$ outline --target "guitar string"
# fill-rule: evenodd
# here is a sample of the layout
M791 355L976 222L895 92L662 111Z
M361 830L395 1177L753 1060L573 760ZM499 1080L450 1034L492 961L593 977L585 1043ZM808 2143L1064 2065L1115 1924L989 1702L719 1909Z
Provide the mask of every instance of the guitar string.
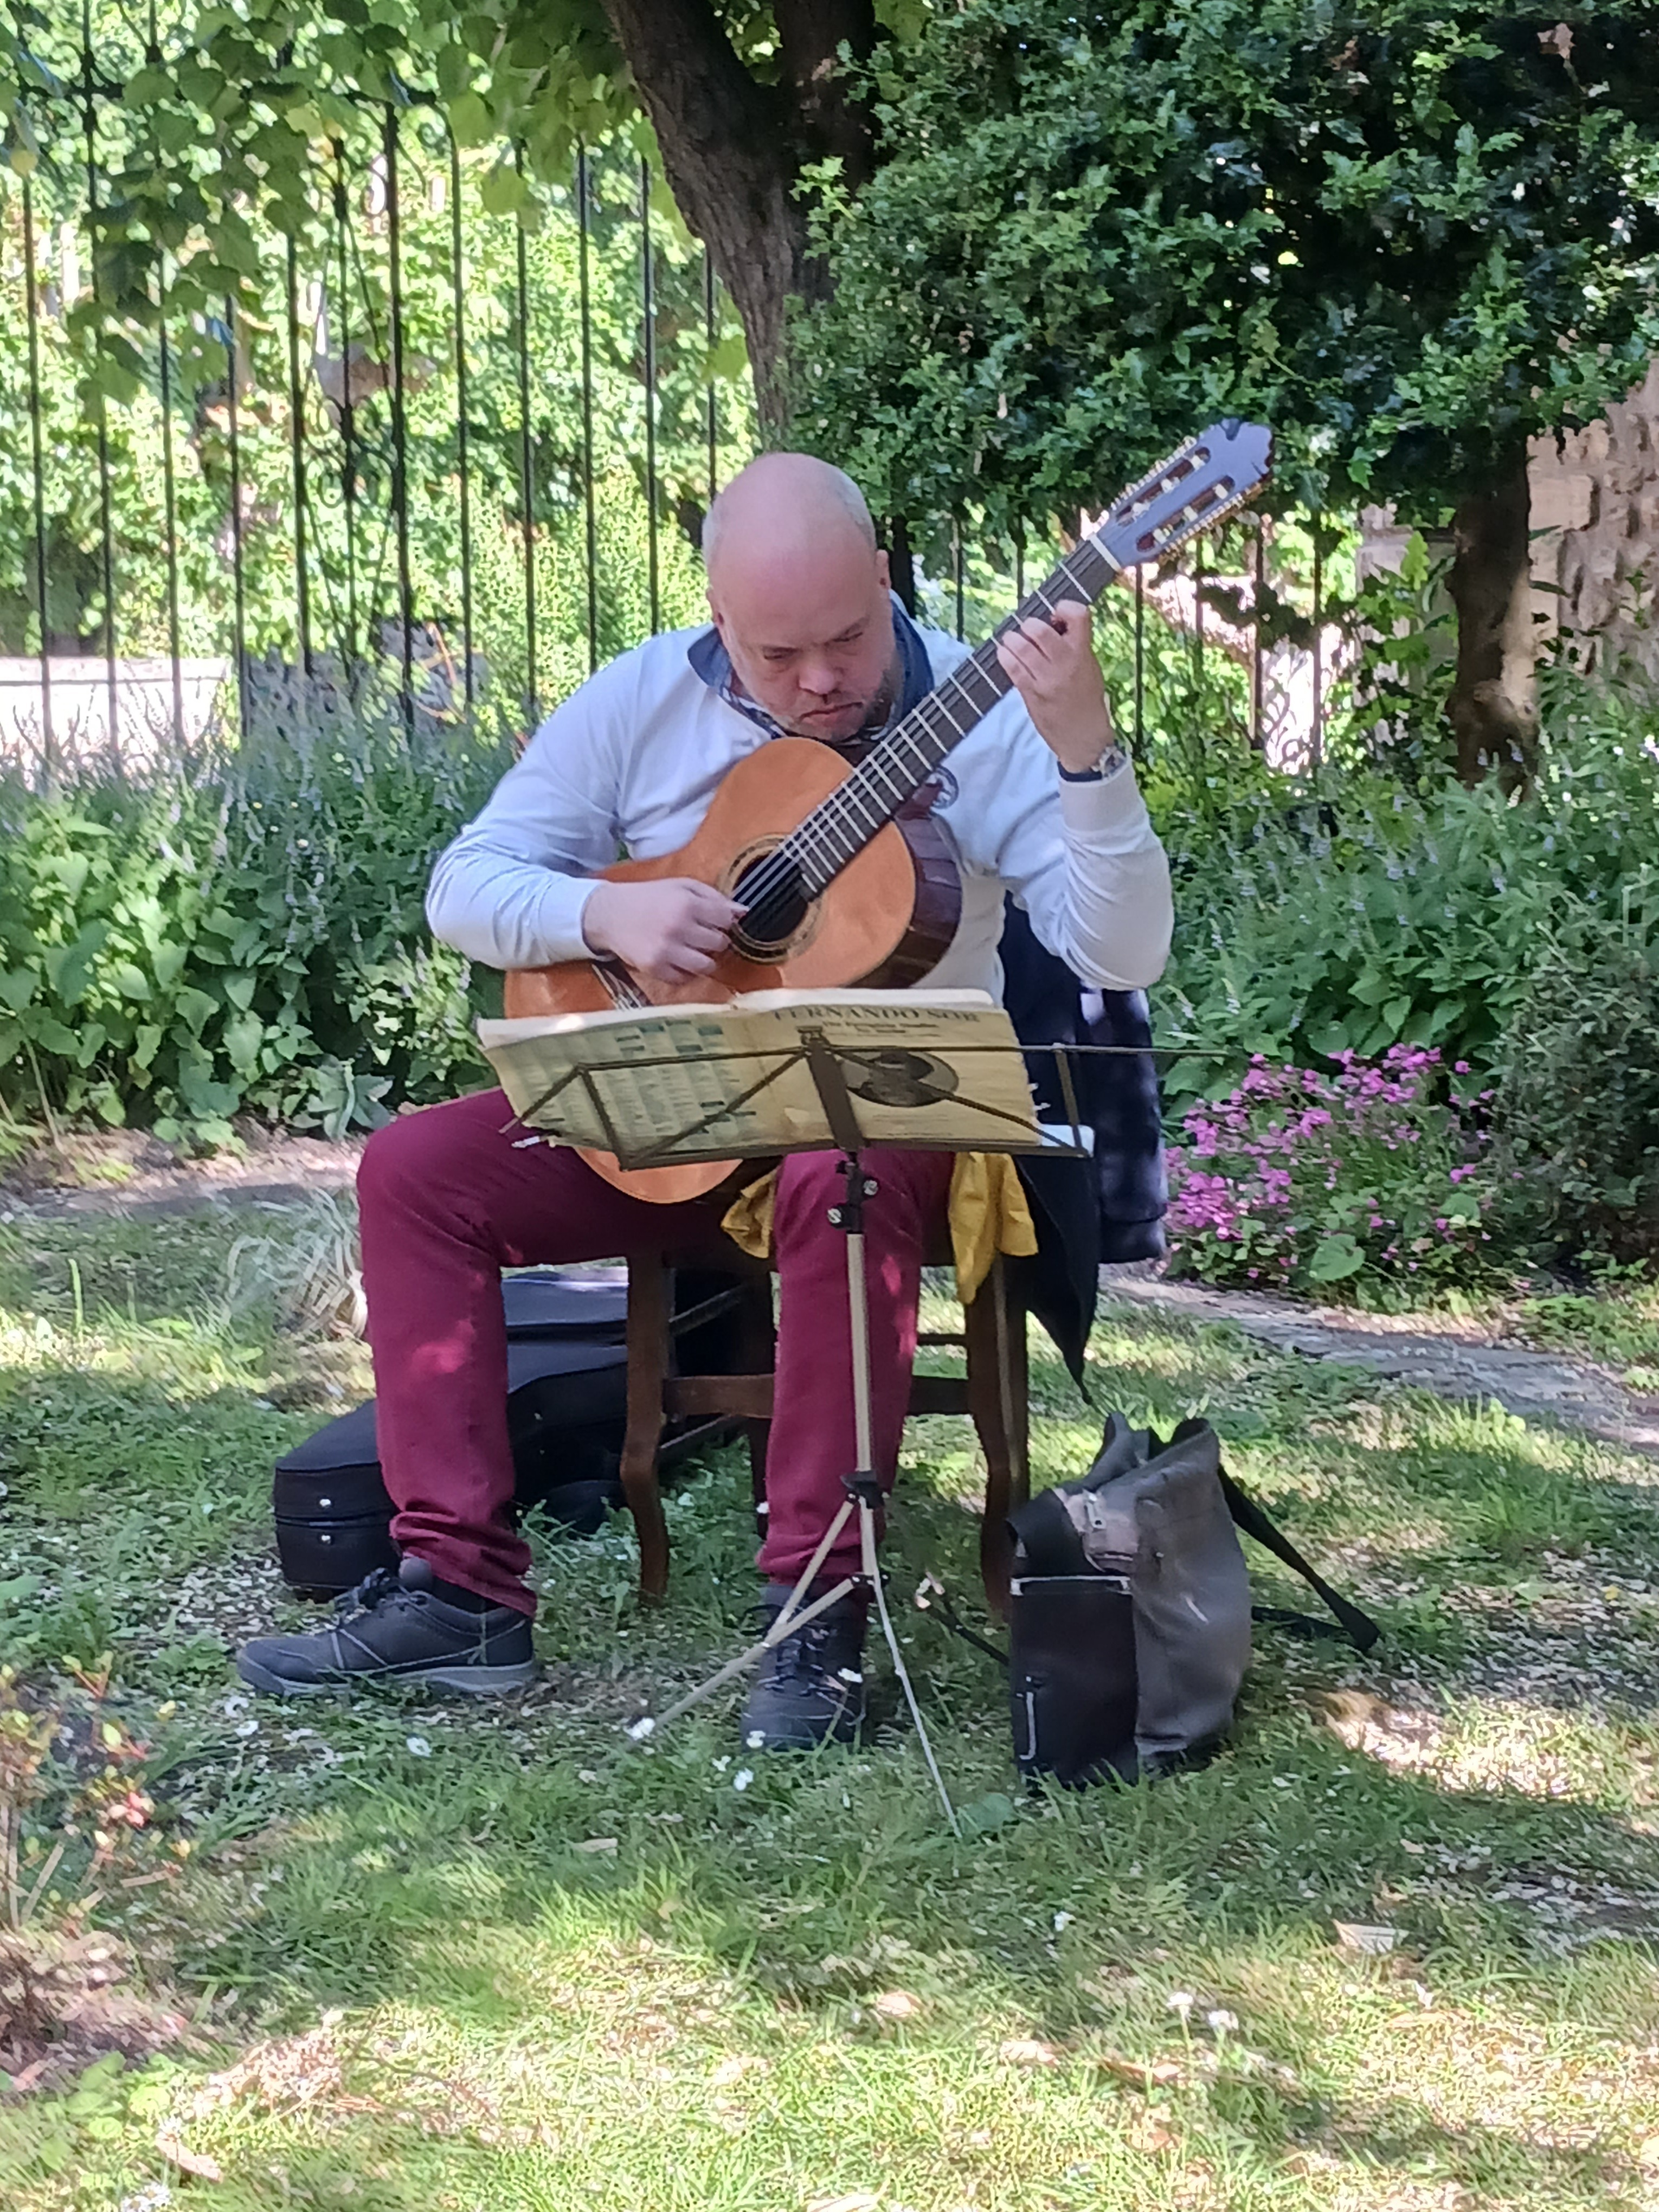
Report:
M836 792L767 857L748 889L750 910L805 872L810 860L829 858L833 863L826 885L887 823L951 750L1012 687L994 657L999 641L1036 609L1052 617L1051 587L1073 586L1091 604L1124 566L1104 542L1134 526L1159 493L1177 487L1201 460L1200 441L1195 441L1120 499L1104 525L1064 559L965 662L950 672ZM1195 514L1190 500L1165 526L1168 534L1161 546L1149 546L1146 532L1133 548L1144 558L1169 554L1204 527L1212 527L1249 495L1232 480L1222 479L1219 495ZM652 1004L629 971L611 963L592 963L615 1006L639 1008ZM887 808L869 814L860 783L878 784L896 771L900 788L889 791ZM1071 565L1084 556L1103 565L1107 574L1085 583ZM945 704L946 690L961 694L971 714L965 728ZM969 689L969 678L984 680L992 697L981 704ZM933 714L941 714L955 735L947 738L933 726ZM836 857L849 828L857 839ZM899 757L907 749L915 757L908 765Z
M891 787L886 793L889 804L872 811L866 803L872 786L879 786L896 771L908 797L944 756L1012 688L994 659L996 642L1035 611L1051 616L1055 604L1050 594L1070 587L1093 599L1121 564L1097 536L1076 549L967 662L952 671L851 777L776 849L777 870L763 872L748 889L760 896L802 861L829 860L838 869L890 817ZM958 721L949 702L960 696L969 712L967 723ZM1105 575L1079 574L1081 566L1105 568ZM951 726L948 738L936 726L940 717ZM974 683L982 684L989 697L975 696ZM921 743L924 736L934 749L930 753ZM908 763L901 757L907 750L915 757Z
M960 670L952 670L831 797L819 805L763 865L756 882L747 887L754 899L763 898L774 883L781 883L801 864L836 856L840 830L862 831L865 840L890 818L892 805L909 797L954 743L989 709L974 698L964 678L970 674L982 678L993 692L993 704L1005 694L1006 685L998 685L987 662L994 642L1010 625L1005 623L988 643ZM870 788L887 783L887 804L872 818L864 803ZM951 712L947 696L959 692L970 711L971 719L964 725ZM1025 604L1045 604L1042 592L1033 592ZM954 734L947 738L937 725L941 717ZM908 764L900 756L908 750L915 757Z
M957 738L963 735L1009 688L991 658L997 641L1032 607L1052 613L1048 588L1061 577L1074 588L1090 589L1073 574L1067 560L1043 586L1029 595L1015 616L1009 618L968 660L950 672L838 790L792 833L788 843L811 849L817 832L842 826L838 817L860 813L866 783L878 781L894 765L908 773L896 757L904 747L915 751L923 780ZM958 722L945 701L952 693L962 696L971 718L965 726ZM992 695L988 702L975 698L968 686L972 678L983 681ZM955 733L948 738L933 724L941 714ZM887 818L885 811L866 827L866 835ZM924 736L936 749L943 737L943 749L927 751L921 743ZM1091 545L1077 550L1092 554L1097 550Z
M1053 614L1052 592L1070 587L1094 599L1103 586L1106 577L1081 577L1072 563L1080 557L1114 574L1120 565L1103 546L1091 539L1066 561L969 661L950 673L858 770L771 854L745 890L752 907L786 885L815 896L877 833L950 750L1012 687L992 657L998 640L1034 608ZM970 715L965 725L951 712L951 698L960 696ZM975 696L975 684L989 694L988 698Z
M975 699L963 681L952 680L948 696L936 696L909 726L896 733L848 779L847 784L782 843L745 890L752 900L763 900L775 889L795 885L816 897L922 786L950 750L1003 695L1003 689L988 682L988 699ZM969 710L965 722L951 709L951 698L961 696Z
M1109 521L1118 524L1085 540L965 663L948 675L854 772L764 860L744 890L750 912L785 889L817 896L880 830L951 749L1012 688L992 658L998 641L1035 608L1052 617L1051 591L1072 586L1093 601L1122 565L1104 541L1132 528L1159 491L1176 488L1194 471L1189 459L1197 442L1121 500ZM1167 554L1201 527L1212 526L1239 499L1233 484L1223 481L1219 495L1195 514L1190 499L1174 519L1162 546L1133 550ZM972 716L964 727L949 710L948 693L961 694ZM969 688L969 678L982 679L993 695L988 702L978 701ZM1107 574L1085 581L1073 563L1098 564ZM919 774L899 757L906 749L923 764ZM955 735L946 738L933 724L941 714ZM922 744L923 737L939 750L930 758ZM890 783L884 804L878 795L883 782ZM827 860L830 873L818 881L818 868Z
M951 672L854 774L769 856L777 866L764 870L747 889L757 898L795 872L810 873L809 895L822 888L817 867L829 862L829 881L891 818L895 793L889 787L885 803L868 804L896 770L903 787L898 803L915 791L944 757L1012 688L993 656L998 641L1034 610L1053 614L1052 593L1069 588L1093 599L1121 564L1097 537L1075 550L970 659ZM958 696L969 709L969 721L958 722L949 702ZM937 726L940 718L951 726L948 737ZM975 683L990 696L975 696Z

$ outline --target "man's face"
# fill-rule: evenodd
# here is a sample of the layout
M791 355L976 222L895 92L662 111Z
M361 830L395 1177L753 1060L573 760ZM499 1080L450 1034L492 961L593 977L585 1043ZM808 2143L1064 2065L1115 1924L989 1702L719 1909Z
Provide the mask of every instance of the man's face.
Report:
M742 545L723 546L708 594L713 617L742 689L788 732L830 742L844 741L862 729L887 691L896 655L886 557L847 532L835 532L822 547L756 559Z

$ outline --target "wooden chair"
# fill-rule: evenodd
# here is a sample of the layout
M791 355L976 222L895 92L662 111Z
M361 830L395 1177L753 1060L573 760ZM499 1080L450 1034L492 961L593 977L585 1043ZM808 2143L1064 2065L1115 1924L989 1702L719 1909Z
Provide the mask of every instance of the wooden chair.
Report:
M730 1285L678 1311L671 1310L670 1255L658 1248L628 1252L628 1407L620 1478L641 1545L641 1602L660 1602L668 1583L669 1545L658 1479L663 1431L669 1419L696 1424L675 1440L676 1455L704 1437L741 1425L746 1429L757 1508L764 1504L766 1442L773 1407L774 1334L770 1266L745 1257L732 1248ZM999 1617L1006 1617L1009 1572L1008 1514L1029 1495L1028 1389L1025 1314L1000 1259L955 1330L922 1332L919 1345L958 1346L966 1353L964 1375L913 1376L909 1414L965 1414L973 1419L986 1462L987 1478L980 1538L981 1568L988 1602ZM734 1316L744 1372L715 1374L677 1371L676 1347L698 1328L725 1315ZM949 1255L929 1256L943 1265Z

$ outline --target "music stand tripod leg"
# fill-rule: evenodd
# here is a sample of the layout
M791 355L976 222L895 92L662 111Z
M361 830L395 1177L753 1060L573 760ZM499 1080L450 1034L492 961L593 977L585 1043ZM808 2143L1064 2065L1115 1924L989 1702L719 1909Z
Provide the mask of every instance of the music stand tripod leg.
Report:
M856 1468L845 1480L848 1495L858 1509L862 1578L868 1585L925 1758L952 1833L960 1837L961 1830L931 1743L888 1608L877 1555L876 1516L883 1498L874 1465L869 1346L869 1317L864 1231L864 1205L878 1186L865 1173L857 1151L848 1151L838 1167L846 1180L846 1196L830 1210L830 1223L843 1232L846 1248Z
M762 1638L659 1715L642 1717L629 1726L627 1732L635 1741L641 1741L743 1673L788 1634L818 1616L857 1587L859 1577L848 1576L810 1603L806 1595L833 1547L855 1510L855 1502L850 1496L837 1511L786 1601Z

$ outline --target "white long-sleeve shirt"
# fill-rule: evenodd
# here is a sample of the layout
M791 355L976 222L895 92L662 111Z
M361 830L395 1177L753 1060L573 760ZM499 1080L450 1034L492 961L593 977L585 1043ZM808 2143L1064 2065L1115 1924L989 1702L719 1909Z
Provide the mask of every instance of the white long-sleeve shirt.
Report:
M622 857L653 858L680 848L692 836L726 770L769 741L766 731L696 672L687 650L705 631L659 634L602 669L545 720L477 817L438 858L426 905L434 933L476 961L507 970L588 957L581 920L594 872ZM1172 925L1169 867L1128 765L1101 781L1061 781L1056 761L1013 693L994 708L947 756L936 816L953 846L963 878L962 915L951 948L925 981L930 988L981 988L1000 998L998 952L1005 889L1027 910L1038 939L1095 988L1139 989L1156 981L1167 957ZM945 633L921 629L936 682L969 650Z

